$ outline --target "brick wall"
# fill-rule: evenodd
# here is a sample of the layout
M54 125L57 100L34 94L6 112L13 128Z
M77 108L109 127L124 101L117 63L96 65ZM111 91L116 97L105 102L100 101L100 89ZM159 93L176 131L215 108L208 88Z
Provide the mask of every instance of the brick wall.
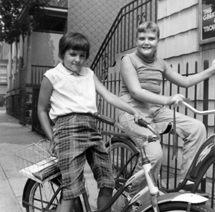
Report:
M95 56L112 24L121 8L133 0L77 0L73 0L68 2L68 31L76 32L80 32L84 34L89 38L91 45L91 54L88 60L86 65L90 66Z

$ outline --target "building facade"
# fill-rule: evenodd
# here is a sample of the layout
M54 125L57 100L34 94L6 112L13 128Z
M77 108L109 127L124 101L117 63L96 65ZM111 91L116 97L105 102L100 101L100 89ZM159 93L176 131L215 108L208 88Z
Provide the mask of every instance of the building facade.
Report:
M118 68L113 67L116 62L119 54L123 54L128 51L132 51L135 46L135 31L139 17L141 21L152 20L157 22L161 31L160 41L158 51L158 55L166 59L172 67L174 71L180 71L181 74L190 74L204 69L204 61L211 63L213 58L215 42L214 40L213 23L209 22L213 20L214 6L210 0L175 0L174 3L170 0L152 0L148 1L142 0L131 1L131 0L110 1L102 0L64 1L60 0L57 8L48 9L48 17L45 23L57 23L56 31L50 30L52 26L47 24L45 29L43 25L33 31L31 36L20 39L9 47L7 70L8 85L7 86L7 112L19 118L20 114L20 107L14 106L19 104L23 101L28 103L31 102L32 86L39 86L44 72L51 67L55 66L60 60L58 57L58 42L63 33L67 31L78 32L84 33L89 39L91 44L91 54L87 65L92 67L98 76L103 75L99 72L105 72L105 80L108 73L118 72ZM195 93L194 89L189 89L189 97L192 99L197 98L199 101L199 108L203 107L203 83L197 87L197 97L194 97ZM214 96L214 89L210 89L208 96L211 107L212 107ZM27 92L30 96L23 93L25 100L11 100L21 98L23 90ZM215 83L212 77L208 83L211 86ZM169 85L167 84L165 87L164 93L168 91ZM186 90L181 89L180 92L186 94ZM176 92L177 88L173 86L173 92ZM209 120L210 124L214 125L213 121ZM49 18L56 16L55 20ZM97 55L100 51L102 55ZM96 57L100 58L97 61Z
M6 101L7 86L7 82L8 64L8 55L9 45L4 45L1 41L0 44L0 107L5 107Z
M117 0L90 0L57 1L63 8L56 7L48 10L49 18L47 18L45 23L58 23L58 32L51 31L48 24L46 29L42 24L41 28L34 31L30 37L20 38L19 42L12 44L8 49L7 77L8 81L6 97L7 99L7 113L19 118L21 123L25 124L27 117L35 128L40 127L37 118L36 110L39 88L44 72L51 67L55 66L59 62L58 53L58 42L61 36L67 31L84 33L89 39L91 44L91 53L87 65L91 67L102 82L110 91L118 95L121 81L119 74L120 64L120 59L125 53L133 51L135 47L135 32L137 25L141 22L151 20L157 22L160 28L160 39L158 51L158 55L166 60L172 68L172 70L180 73L185 76L191 75L204 70L211 64L215 56L215 2L210 0ZM190 98L193 105L199 110L215 109L215 78L213 75L210 79L188 89L180 88L169 83L164 80L162 93L166 95L172 95L176 93L181 93ZM192 113L181 107L179 111L202 121L206 125L209 136L215 132L215 121L214 116L208 117L196 116ZM98 97L98 106L100 113L117 119L117 111L108 105L102 98ZM168 148L172 149L172 143L169 143L169 134L163 141L164 155L169 155ZM179 156L177 162L180 170L181 158L181 152L183 147L183 143L179 138ZM175 161L164 158L163 164L166 168L169 162L170 169L175 166ZM102 126L104 130L111 130L106 126ZM211 180L212 171L207 174ZM61 16L63 22L57 22ZM57 20L52 18L57 16ZM32 121L36 119L36 124Z

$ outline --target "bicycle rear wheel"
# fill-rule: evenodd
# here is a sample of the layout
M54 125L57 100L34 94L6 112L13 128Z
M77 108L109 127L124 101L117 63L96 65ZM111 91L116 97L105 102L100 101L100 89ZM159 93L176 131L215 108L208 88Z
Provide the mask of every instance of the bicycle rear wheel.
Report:
M187 211L188 207L188 203L182 202L168 202L170 203L166 203L159 205L160 212L175 211ZM197 205L191 205L190 212L214 212L214 210L213 209L208 207L208 206L200 204L195 204ZM152 208L149 208L151 209L144 211L147 212L154 212ZM136 211L138 212L141 212L142 210L140 208Z
M56 178L54 180L48 181L43 184L39 183L35 181L31 181L28 186L26 190L29 193L25 194L28 196L28 200L27 204L26 209L27 212L40 212L44 210L45 209L50 209L48 210L55 209L56 209L60 199L60 192L56 193L61 184L60 179ZM48 204L50 204L50 207L47 208Z

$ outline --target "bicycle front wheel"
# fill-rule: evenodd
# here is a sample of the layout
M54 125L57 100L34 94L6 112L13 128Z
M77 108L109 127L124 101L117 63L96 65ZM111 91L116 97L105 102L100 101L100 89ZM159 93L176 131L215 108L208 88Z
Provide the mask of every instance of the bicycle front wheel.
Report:
M50 209L48 210L55 209L56 209L60 199L60 192L57 193L57 191L60 186L60 180L56 178L56 179L46 182L43 184L39 183L35 181L31 181L31 182L28 186L27 190L28 194L27 193L28 199L26 210L28 212L40 212L44 210L45 209Z
M188 207L188 203L182 202L168 202L170 203L166 203L159 205L160 212L175 211L187 211ZM208 207L208 206L200 204L195 204L197 205L191 205L191 207L189 211L192 212L214 212L214 210L213 209ZM149 208L151 209L144 211L147 212L154 212L152 208ZM138 209L137 212L142 212L142 210Z
M114 177L121 178L127 180L132 175L138 160L139 154L134 144L130 140L123 138L117 137L113 137L111 140L111 147L108 142L107 148L109 148L109 153L111 157L112 170L113 174Z

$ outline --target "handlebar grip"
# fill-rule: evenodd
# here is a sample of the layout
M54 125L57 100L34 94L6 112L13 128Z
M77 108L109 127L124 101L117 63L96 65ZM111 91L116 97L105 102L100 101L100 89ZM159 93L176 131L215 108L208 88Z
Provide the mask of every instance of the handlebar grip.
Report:
M146 128L148 127L149 123L143 119L138 119L138 125L142 126Z
M93 116L95 118L100 121L110 125L114 126L114 125L116 121L113 119L109 117L102 115L98 113L94 113Z

